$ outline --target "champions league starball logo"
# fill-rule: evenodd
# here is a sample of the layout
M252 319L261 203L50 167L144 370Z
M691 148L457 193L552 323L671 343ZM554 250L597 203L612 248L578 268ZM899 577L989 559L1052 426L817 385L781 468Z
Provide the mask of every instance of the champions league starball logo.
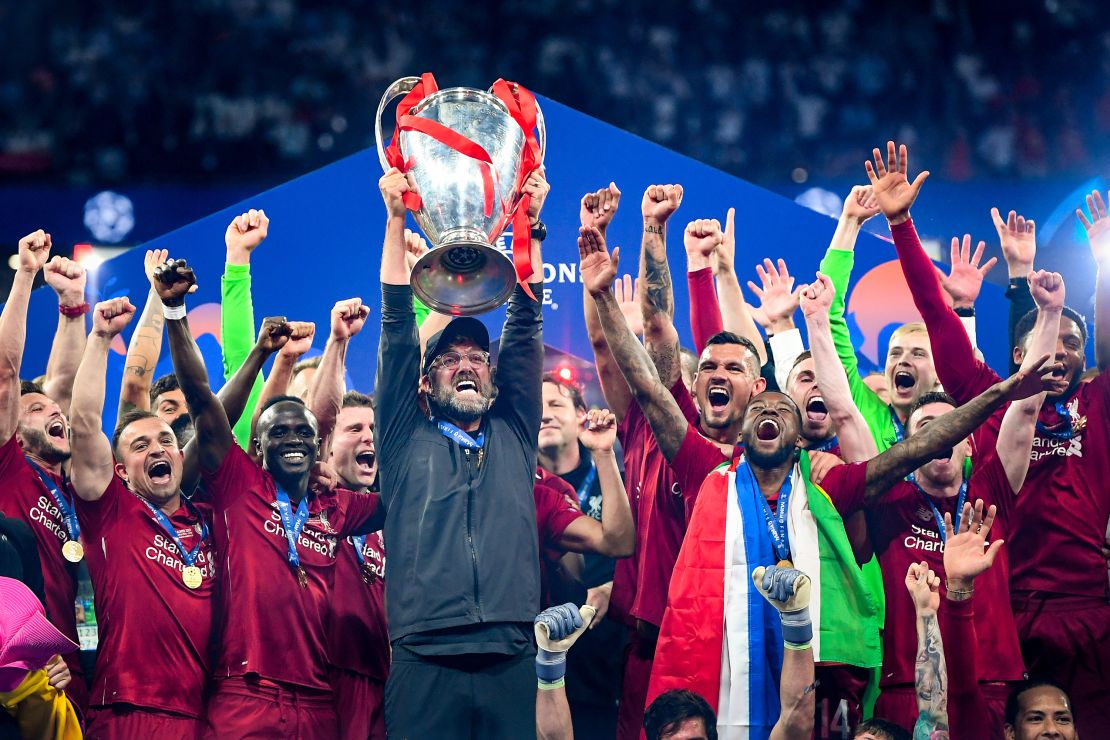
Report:
M123 240L131 231L135 224L133 204L128 197L111 191L101 191L86 202L84 210L84 223L97 241L115 244Z

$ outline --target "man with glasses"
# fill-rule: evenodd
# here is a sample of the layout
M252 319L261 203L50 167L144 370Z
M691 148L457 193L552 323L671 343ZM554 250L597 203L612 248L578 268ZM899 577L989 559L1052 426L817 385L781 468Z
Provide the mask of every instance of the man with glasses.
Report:
M388 213L381 268L383 310L376 394L381 503L386 509L384 536L387 548L386 606L393 657L385 695L386 730L390 737L482 738L535 736L535 682L532 631L540 596L535 504L533 489L541 411L543 346L541 306L518 285L509 300L495 384L489 357L489 335L481 321L459 317L429 339L423 362L405 258L404 230L406 210L403 197L409 188L403 173L391 169L379 182ZM523 186L531 195L531 264L542 265L538 214L548 187L540 169ZM531 296L542 296L542 281L530 283Z

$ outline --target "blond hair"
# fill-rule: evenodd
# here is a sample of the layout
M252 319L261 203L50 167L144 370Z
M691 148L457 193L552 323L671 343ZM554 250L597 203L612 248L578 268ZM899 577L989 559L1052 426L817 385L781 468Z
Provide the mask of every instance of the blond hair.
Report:
M892 334L889 341L892 342L905 335L919 333L928 334L927 327L923 322L917 321L906 323L897 328Z

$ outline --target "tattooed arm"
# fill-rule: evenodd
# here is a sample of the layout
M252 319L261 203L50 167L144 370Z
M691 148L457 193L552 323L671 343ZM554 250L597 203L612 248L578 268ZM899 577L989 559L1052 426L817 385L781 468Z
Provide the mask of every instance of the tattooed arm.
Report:
M666 222L682 202L683 190L682 185L652 185L646 190L642 200L643 232L639 275L642 287L640 293L645 345L664 385L669 388L680 377L679 340L674 324L674 301L672 281L666 251Z
M120 394L119 417L134 409L149 410L151 405L149 395L155 369L159 359L162 342L164 321L161 302L155 292L151 291L129 342Z
M1042 392L1052 368L1048 361L1050 356L1046 355L1030 366L992 386L962 406L930 421L902 442L895 445L867 463L865 501L872 504L895 483L939 453L963 440L988 419L996 410L1007 402L1020 400Z
M949 724L947 706L947 689L948 679L940 627L937 614L940 600L939 589L940 579L924 562L911 564L906 576L906 587L915 604L918 645L915 666L915 686L919 716L914 728L913 740L946 740L949 736Z
M618 249L611 258L600 233L595 227L581 227L579 240L580 270L585 287L593 297L601 325L610 350L634 397L650 423L660 449L668 461L672 461L680 449L688 428L688 423L674 398L662 381L646 350L639 342L630 329L611 290L611 285L616 275L618 260Z

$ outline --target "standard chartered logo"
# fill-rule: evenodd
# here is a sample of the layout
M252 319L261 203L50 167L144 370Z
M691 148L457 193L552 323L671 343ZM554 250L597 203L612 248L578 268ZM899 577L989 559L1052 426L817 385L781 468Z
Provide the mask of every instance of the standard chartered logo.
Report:
M298 546L312 550L329 559L333 559L335 554L337 538L333 535L318 531L312 528L314 521L310 518L297 540ZM282 542L286 542L286 534L277 511L273 511L270 518L265 521L264 526L265 531L280 538Z
M55 504L44 496L40 496L28 513L31 520L39 524L52 533L61 541L66 541L69 536L61 522L61 513Z

